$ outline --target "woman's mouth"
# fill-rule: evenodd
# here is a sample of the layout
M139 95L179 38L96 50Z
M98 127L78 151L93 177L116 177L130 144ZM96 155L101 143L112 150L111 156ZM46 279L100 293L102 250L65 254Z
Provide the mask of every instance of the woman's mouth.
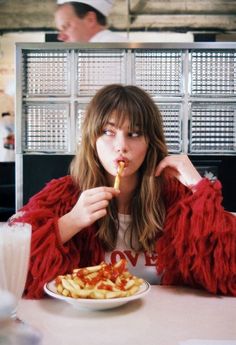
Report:
M119 168L119 163L122 162L124 163L124 167L125 169L128 165L128 160L124 158L118 158L120 159L116 159L114 162L117 170L118 166Z

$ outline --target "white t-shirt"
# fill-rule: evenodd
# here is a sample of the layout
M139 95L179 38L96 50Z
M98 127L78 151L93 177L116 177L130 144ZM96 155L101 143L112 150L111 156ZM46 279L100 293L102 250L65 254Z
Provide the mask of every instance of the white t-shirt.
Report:
M151 284L156 285L160 283L160 277L157 273L156 268L156 263L157 255L156 253L150 254L139 252L138 253L132 250L125 240L125 232L130 222L130 215L118 214L120 227L118 234L118 239L116 249L111 252L107 252L105 255L105 262L114 264L121 259L126 259L127 263L127 267L130 273L147 281Z

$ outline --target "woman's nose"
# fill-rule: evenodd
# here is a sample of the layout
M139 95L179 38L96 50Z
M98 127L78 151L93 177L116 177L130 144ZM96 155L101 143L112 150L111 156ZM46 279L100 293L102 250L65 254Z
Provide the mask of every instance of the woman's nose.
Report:
M115 150L118 152L126 152L128 148L127 145L127 139L126 139L124 134L122 133L120 133L116 135L115 142Z

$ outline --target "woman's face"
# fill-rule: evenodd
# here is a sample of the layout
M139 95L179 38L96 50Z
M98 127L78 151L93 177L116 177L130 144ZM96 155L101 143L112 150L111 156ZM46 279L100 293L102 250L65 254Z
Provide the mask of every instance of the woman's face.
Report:
M147 152L148 146L148 142L140 131L138 126L131 132L128 119L124 121L124 122L120 128L115 127L115 118L111 117L108 123L104 126L103 130L103 134L97 139L96 144L97 152L101 163L108 174L111 178L111 182L114 178L112 178L116 175L119 162L122 161L126 164L122 175L124 177L136 176L138 170L142 164L145 158Z

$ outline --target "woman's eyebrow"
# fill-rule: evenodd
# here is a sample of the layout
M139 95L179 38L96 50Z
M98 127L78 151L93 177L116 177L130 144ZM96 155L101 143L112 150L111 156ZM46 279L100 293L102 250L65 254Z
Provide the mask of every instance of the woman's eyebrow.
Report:
M115 123L111 121L109 121L105 124L108 125L115 127Z
M106 126L116 127L115 121L111 120L110 120L106 123L105 127ZM133 128L135 130L140 130L140 128L139 124L135 124ZM129 125L129 129L130 131L130 127Z

